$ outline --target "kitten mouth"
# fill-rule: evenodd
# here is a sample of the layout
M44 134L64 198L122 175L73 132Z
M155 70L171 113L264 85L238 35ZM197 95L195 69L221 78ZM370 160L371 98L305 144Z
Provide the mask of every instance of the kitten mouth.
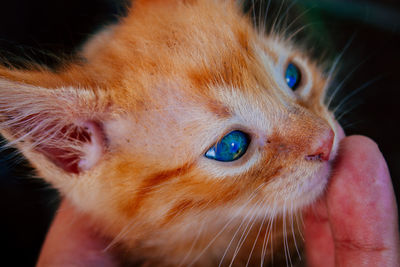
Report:
M304 194L308 194L313 193L320 191L322 192L325 188L330 178L331 174L332 165L331 161L327 162L324 162L323 164L317 172L317 173L311 176L306 187L304 191Z
M345 136L344 132L342 128L337 121L333 128L335 133L335 137L334 142L330 156L328 161L323 162L317 172L309 177L306 184L302 189L302 195L307 197L307 200L305 201L310 203L319 197L325 190L330 179L332 172L331 174L333 164L338 155L339 143Z
M311 204L323 194L328 184L331 174L332 164L329 160L325 162L323 162L319 169L313 174L307 177L304 182L299 188L298 194L292 200L295 209L300 209Z

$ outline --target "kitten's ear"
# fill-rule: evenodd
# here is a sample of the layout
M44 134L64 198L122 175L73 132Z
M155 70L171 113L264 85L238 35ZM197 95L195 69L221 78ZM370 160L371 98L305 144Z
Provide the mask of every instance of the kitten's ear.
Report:
M100 160L105 148L105 139L100 119L101 107L98 103L99 95L92 91L72 88L70 87L54 89L49 89L36 86L22 84L0 79L0 131L13 145L17 145L22 151L26 151L43 154L52 163L70 173L77 173L90 169Z

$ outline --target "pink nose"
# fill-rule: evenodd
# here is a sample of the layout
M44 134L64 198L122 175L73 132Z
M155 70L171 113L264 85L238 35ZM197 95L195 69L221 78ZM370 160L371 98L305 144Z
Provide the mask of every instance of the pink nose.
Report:
M325 136L321 137L320 142L315 142L317 143L313 146L316 147L310 151L314 151L313 152L305 157L306 160L312 160L327 161L329 160L333 144L335 135L332 129L330 129L326 132Z

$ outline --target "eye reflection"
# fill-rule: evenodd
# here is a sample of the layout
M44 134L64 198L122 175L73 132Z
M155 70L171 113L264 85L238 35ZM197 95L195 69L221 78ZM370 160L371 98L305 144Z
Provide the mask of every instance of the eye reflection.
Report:
M292 63L289 63L285 73L285 80L287 84L292 90L296 90L300 83L301 79L301 73L298 67Z

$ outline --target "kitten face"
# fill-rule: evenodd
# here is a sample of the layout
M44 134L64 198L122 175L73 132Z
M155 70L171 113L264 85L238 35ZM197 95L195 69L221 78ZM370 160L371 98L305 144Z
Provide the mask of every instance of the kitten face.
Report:
M308 59L304 52L277 36L265 36L255 31L233 2L203 1L135 1L128 17L97 36L84 47L83 56L87 61L79 65L69 65L59 75L42 71L25 73L2 70L1 75L9 80L26 81L31 87L3 81L1 88L1 115L4 134L11 140L21 136L21 132L29 132L23 139L30 144L42 134L44 139L37 146L18 144L44 178L54 184L65 196L84 212L90 213L106 234L136 249L134 253L156 258L168 254L170 262L175 263L181 260L203 228L200 240L193 250L197 256L228 221L231 228L250 214L259 223L265 218L293 212L313 202L323 191L328 180L330 168L338 146L338 130L334 119L322 102L327 84L326 77L315 64ZM227 162L215 160L205 156L209 150L228 134L238 130L248 136L248 148L240 158ZM215 254L222 253L232 235L222 234L211 247ZM299 71L295 90L291 89L287 79L287 70L290 64ZM20 103L31 97L50 100L47 104L34 100L35 110L21 112L26 106ZM57 129L48 134L27 125L31 117L34 123L44 123L42 129ZM49 150L50 138L56 138L60 147L56 153L53 145ZM197 258L189 253L188 263ZM59 154L75 154L73 159ZM10 108L12 98L17 108ZM63 160L73 167L65 167Z

